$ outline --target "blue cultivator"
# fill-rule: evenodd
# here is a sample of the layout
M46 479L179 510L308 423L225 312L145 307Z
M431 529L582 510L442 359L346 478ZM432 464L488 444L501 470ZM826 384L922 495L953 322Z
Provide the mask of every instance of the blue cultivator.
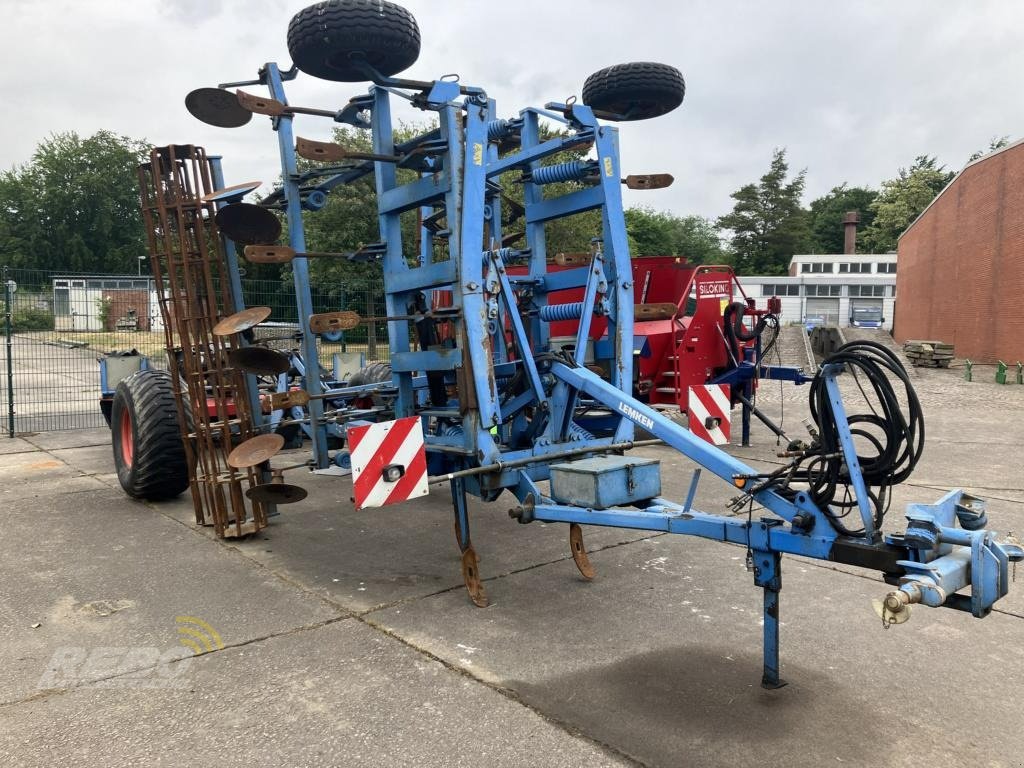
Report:
M620 64L590 76L580 98L505 114L484 91L449 76L427 81L395 78L419 53L419 31L410 14L392 3L338 0L306 8L292 20L288 37L293 69L266 63L255 80L193 92L188 107L201 119L223 126L241 125L254 112L271 116L280 147L284 184L260 205L286 212L289 248L250 238L247 255L291 261L300 318L313 323L303 331L302 359L317 360L313 329L331 319L313 315L301 212L322 208L333 189L370 175L375 179L381 239L352 254L314 254L325 257L381 260L385 285L395 412L383 431L416 422L423 431L429 482L450 484L466 585L475 603L486 604L470 535L468 493L490 503L510 492L518 501L511 514L518 522L567 522L574 557L584 575L592 575L579 525L597 525L671 532L744 546L756 585L764 590L764 686L779 686L778 637L782 553L880 570L893 589L878 608L884 624L903 622L912 603L962 609L982 618L1008 590L1008 562L1022 559L1024 552L987 531L982 502L955 490L932 505L910 505L904 534L884 536L881 529L893 485L906 480L920 456L924 434L920 410L901 363L880 346L849 344L828 360L809 387L813 419L809 441L789 443L788 464L768 474L703 441L634 395L634 289L621 194L623 181L616 122L658 117L681 104L683 79L672 67L650 63ZM637 426L723 480L732 515L709 514L692 508L701 469L697 469L684 503L664 499L654 460L625 460ZM551 271L545 237L549 223L587 211L599 211L590 260L577 268ZM373 83L338 111L288 107L283 85L300 72L331 81ZM323 116L372 133L372 153L350 152L338 145L293 138L295 115ZM416 460L370 455L367 461L378 498L404 499ZM307 414L317 468L330 465L319 376L305 376L309 397ZM437 127L396 145L391 107L396 99L432 115ZM873 411L848 417L839 382L855 379L873 396ZM552 344L551 322L579 318L577 341L569 350ZM419 258L403 247L402 213L420 212ZM605 318L608 332L590 346L586 334L593 317ZM565 289L583 289L583 301L560 304L551 298ZM299 172L296 155L327 163ZM265 85L267 97L226 89ZM522 189L515 211L507 202L511 188Z

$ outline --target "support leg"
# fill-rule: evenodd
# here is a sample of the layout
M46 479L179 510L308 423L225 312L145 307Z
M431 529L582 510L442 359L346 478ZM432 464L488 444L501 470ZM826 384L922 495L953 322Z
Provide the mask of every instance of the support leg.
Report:
M763 666L762 687L768 689L777 689L787 684L779 677L779 612L781 584L781 554L764 551L754 551L755 584L763 588Z
M455 517L456 536L462 553L462 572L467 591L473 603L479 607L486 607L488 603L486 594L479 576L478 558L471 544L467 501L464 480L460 478L451 481L451 487Z

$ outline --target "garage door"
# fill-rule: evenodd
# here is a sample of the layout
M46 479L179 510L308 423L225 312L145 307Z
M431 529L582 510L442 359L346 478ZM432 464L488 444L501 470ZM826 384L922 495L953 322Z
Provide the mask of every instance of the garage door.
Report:
M814 318L816 323L824 325L839 326L839 298L807 298L805 309L805 321L810 318Z
M881 327L883 319L883 299L851 299L850 304L850 324L854 326L865 327Z

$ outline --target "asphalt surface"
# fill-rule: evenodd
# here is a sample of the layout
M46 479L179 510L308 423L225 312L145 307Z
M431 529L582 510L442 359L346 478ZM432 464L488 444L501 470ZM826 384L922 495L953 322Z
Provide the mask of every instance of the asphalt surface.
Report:
M1024 678L1022 582L984 621L951 610L917 609L909 623L884 631L869 604L888 589L871 571L785 557L781 608L783 689L761 690L761 594L744 566L744 549L686 537L588 527L585 537L598 578L585 583L573 566L564 525L517 525L505 514L512 500L473 505L473 536L491 605L472 607L462 586L447 488L406 505L356 512L347 480L290 473L288 478L311 491L306 501L285 508L261 535L225 543L195 525L190 499L148 505L124 497L113 474L108 433L95 428L0 440L0 644L6 662L0 680L0 765L542 766L937 765L1020 766L1024 752L1024 716L1017 701ZM954 371L924 371L914 379L924 403L929 441L919 471L898 491L885 528L899 531L902 508L961 485L988 499L991 528L1024 531L1024 491L1020 455L1024 439L1024 387L961 382ZM683 498L694 465L665 447L642 451L661 460L666 497ZM764 410L793 430L802 414L804 391L790 388L762 394ZM700 485L697 506L722 513L731 488L709 476ZM753 448L729 448L750 461L774 461L775 440L756 428Z

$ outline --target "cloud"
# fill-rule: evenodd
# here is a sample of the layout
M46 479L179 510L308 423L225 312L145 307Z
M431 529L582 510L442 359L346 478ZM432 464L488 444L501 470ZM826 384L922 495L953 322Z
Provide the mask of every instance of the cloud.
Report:
M1024 57L1017 35L1024 19L1024 6L983 0L937 7L927 0L870 0L841 6L809 0L683 2L595 0L572 4L522 0L512 5L461 0L408 0L423 32L423 52L408 74L426 79L457 71L466 82L484 86L505 114L578 93L589 72L628 59L663 61L681 68L688 82L687 100L679 110L656 120L619 125L623 163L626 173L670 172L677 180L669 190L627 194L627 201L684 214L719 215L730 209L729 193L765 172L774 146L787 147L792 169L807 168L807 198L811 199L843 181L876 186L920 154L933 154L955 169L994 135L1021 136L1024 106L1012 96ZM264 118L232 131L199 124L183 109L183 97L195 87L253 78L264 61L289 63L285 37L288 21L304 4L264 0L157 0L38 3L8 0L0 38L9 64L0 75L0 94L8 117L0 128L0 168L25 162L41 139L57 131L75 130L84 136L102 128L158 143L191 142L223 155L228 183L252 179L273 180L278 174L276 140ZM292 103L336 109L367 85L330 83L302 76L288 86ZM295 128L302 136L327 137L331 123L302 117ZM421 120L425 115L407 110L401 116Z

